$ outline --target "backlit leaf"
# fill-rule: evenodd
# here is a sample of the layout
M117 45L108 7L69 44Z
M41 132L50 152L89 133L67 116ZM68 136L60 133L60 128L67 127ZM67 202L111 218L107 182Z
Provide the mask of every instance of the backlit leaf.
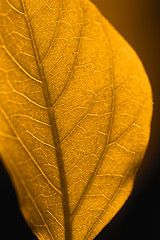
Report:
M88 0L0 0L0 151L5 165L13 181L17 194L22 212L28 224L39 239L44 240L92 240L113 217L122 206L128 197L132 189L135 174L142 159L149 139L150 124L152 112L152 99L151 90L148 79L141 63L134 51L110 24Z

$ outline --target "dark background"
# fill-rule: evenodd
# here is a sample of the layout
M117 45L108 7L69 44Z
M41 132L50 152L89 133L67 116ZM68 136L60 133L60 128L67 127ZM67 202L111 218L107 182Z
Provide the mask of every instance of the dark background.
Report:
M144 65L152 86L154 102L154 111L152 123L151 139L143 162L137 175L133 191L126 203L120 211L95 239L98 240L145 239L160 239L160 160L160 146L158 137L160 137L160 52L160 0L92 0L99 8L104 15L126 39L136 51L140 57ZM8 239L25 240L37 240L25 222L19 210L16 196L8 175L0 160L0 229L1 239L10 240Z

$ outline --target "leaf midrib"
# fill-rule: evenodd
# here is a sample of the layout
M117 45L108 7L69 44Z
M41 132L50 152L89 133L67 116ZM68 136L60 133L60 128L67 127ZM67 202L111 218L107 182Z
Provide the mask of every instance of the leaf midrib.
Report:
M38 49L33 30L29 20L27 11L24 0L21 0L22 6L24 12L27 25L34 53L38 68L39 74L43 84L42 84L44 96L48 110L49 117L51 128L53 140L54 142L56 155L57 159L57 163L59 171L60 182L62 194L62 202L64 218L65 239L70 240L72 240L72 233L70 221L70 210L68 194L67 189L67 183L65 175L64 165L60 143L57 127L55 115L54 110L51 103L51 100L48 88L48 86L43 67L42 63L41 63Z

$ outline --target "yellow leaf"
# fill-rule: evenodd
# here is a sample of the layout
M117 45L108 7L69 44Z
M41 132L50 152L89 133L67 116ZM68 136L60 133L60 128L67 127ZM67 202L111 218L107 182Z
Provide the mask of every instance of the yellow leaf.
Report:
M0 0L0 151L5 165L13 181L17 194L22 212L28 224L39 239L44 240L92 240L113 217L122 206L128 197L132 189L135 174L142 159L149 139L150 125L152 110L152 97L150 85L142 64L134 51L118 33L88 0Z

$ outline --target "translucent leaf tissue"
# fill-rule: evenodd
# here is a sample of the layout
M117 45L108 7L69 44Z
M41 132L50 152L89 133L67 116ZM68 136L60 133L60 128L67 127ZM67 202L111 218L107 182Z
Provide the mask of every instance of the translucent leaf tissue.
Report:
M152 111L152 94L150 84L144 69L137 55L124 39L100 13L94 5L88 0L0 0L0 152L4 164L14 184L23 216L35 235L41 240L92 240L116 214L123 205L131 192L136 172L142 160L149 140Z

